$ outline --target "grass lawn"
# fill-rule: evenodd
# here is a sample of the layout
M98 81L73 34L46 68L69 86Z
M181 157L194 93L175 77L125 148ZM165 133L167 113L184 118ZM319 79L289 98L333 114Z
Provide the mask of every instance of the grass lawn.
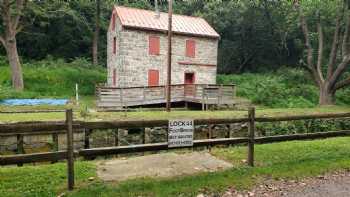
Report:
M38 197L45 196L58 196L54 195L66 190L66 163L56 163L58 164L46 165L30 166L30 165L22 167L0 167L0 196L5 197L11 197L34 196ZM90 162L76 162L75 168L76 180L78 184L84 184L84 181L88 180L88 178L95 175L95 165Z
M170 119L189 118L194 119L217 118L238 118L247 116L247 111L241 110L235 110L213 111L175 110L169 113L165 111L147 111L147 109L138 109L138 111L128 112L96 112L93 110L86 110L89 109L95 109L95 96L82 96L80 99L80 106L70 104L66 106L4 106L0 105L0 111L29 111L38 110L36 111L45 110L63 110L69 108L73 108L74 112L74 118L77 120L89 120L93 121L108 120L141 120ZM321 107L307 108L265 108L257 105L256 116L268 116L291 115L321 114L324 113L341 113L350 112L350 106L341 106L336 106ZM11 114L7 113L0 113L0 123L31 121L61 121L65 120L65 112L55 112L53 113L15 113Z
M233 186L237 189L246 189L261 182L266 178L281 179L299 179L304 177L315 176L331 171L345 169L350 169L350 137L344 137L321 140L309 141L297 141L260 145L256 145L256 167L252 168L246 166L242 160L246 159L246 147L218 148L212 149L212 153L218 157L233 163L234 168L225 171L199 174L192 176L188 176L169 179L153 179L149 178L134 180L118 183L104 183L98 180L91 182L87 181L88 177L95 176L94 162L77 162L76 172L77 184L77 188L74 192L68 193L68 196L76 197L97 196L123 196L195 196L199 193L208 192L220 193L228 187ZM20 168L14 167L9 167L0 168L0 196L53 196L63 191L66 185L65 165L61 163L59 164L36 166L29 166Z
M75 107L74 110L75 110L74 117L77 120L90 120L94 121L107 120L143 120L166 119L170 119L189 118L193 119L216 118L236 118L243 117L247 116L247 111L173 111L169 113L164 111L154 111L122 112L90 112L86 113L82 108ZM329 107L305 108L291 108L287 109L283 108L265 109L257 109L256 113L257 117L262 116L296 115L314 114L331 113L341 113L350 112L350 106L331 106ZM0 123L11 122L34 121L57 121L65 119L65 112L58 112L56 113L25 113L5 114L0 113ZM84 111L84 115L82 112L80 111Z

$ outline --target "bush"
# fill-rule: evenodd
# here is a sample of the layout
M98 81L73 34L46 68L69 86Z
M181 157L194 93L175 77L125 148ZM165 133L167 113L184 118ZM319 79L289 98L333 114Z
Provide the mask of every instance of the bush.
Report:
M79 93L82 95L93 95L95 91L95 84L105 82L106 80L106 72L104 68L91 65L86 59L77 59L70 63L68 63L60 59L56 60L49 58L41 61L25 63L23 65L23 70L25 90L20 93L11 89L11 79L9 66L7 65L0 69L0 78L1 98L24 98L53 97L69 97L75 95L75 84L79 83ZM0 57L0 59L0 65L2 62Z
M0 85L0 101L4 99L11 98L36 98L36 93L34 92L28 92L26 91L22 92L18 92L9 87Z
M273 73L269 73L257 74L247 73L239 75L218 75L218 83L223 84L236 84L238 88L237 91L237 96L248 98L255 104L270 107L282 108L305 107L314 107L318 105L318 94L319 96L318 88L313 84L313 80L301 69L282 68ZM337 104L348 105L350 104L349 89L343 90L337 92Z
M327 119L305 120L291 121L272 123L257 123L256 126L259 133L265 136L282 135L287 135L301 133L305 133L326 132L330 131L349 130L350 128L350 118L343 118L341 119Z

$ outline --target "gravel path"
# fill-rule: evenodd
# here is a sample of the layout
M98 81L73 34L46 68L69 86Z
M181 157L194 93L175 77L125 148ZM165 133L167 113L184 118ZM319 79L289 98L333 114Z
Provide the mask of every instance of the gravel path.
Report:
M297 181L293 180L272 180L268 179L264 181L263 180L264 184L260 184L250 191L238 191L233 187L229 188L227 191L220 195L214 194L198 194L197 197L350 197L350 171L343 171L341 172L336 172L322 176L315 177L313 178L309 178Z
M350 197L350 171L344 171L342 172L337 172L314 178L309 178L298 181L288 180L284 180L276 181L266 180L264 185L259 185L251 191L238 192L233 189L230 189L223 194L222 197L277 197L281 196L292 197Z

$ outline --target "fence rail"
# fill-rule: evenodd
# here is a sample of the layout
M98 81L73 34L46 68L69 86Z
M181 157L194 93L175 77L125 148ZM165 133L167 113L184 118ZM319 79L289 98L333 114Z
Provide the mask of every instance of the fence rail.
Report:
M26 134L40 134L43 132L55 132L66 133L66 123L63 121L47 121L45 122L32 122L12 123L0 124L0 135L12 135L25 133ZM168 120L132 120L128 121L95 121L97 122L89 121L73 121L73 129L103 129L126 128L158 127L164 126L168 126ZM301 115L288 116L266 117L255 117L253 122L269 122L292 121L299 120L322 119L349 118L350 118L350 113L331 113L329 114ZM246 123L251 120L248 118L228 118L226 119L198 119L194 120L194 125L226 124L239 123Z
M55 162L61 160L67 159L68 173L68 188L73 190L74 182L74 158L79 157L86 157L86 158L99 156L141 152L167 150L170 149L167 142L163 143L145 144L126 146L119 146L89 149L89 140L85 140L85 148L80 150L73 150L73 132L84 131L87 138L93 129L99 129L138 128L149 127L168 127L168 120L117 121L101 121L97 122L73 121L72 110L66 110L66 121L38 122L11 123L5 124L0 124L0 136L15 135L17 138L18 147L23 147L23 135L30 135L53 134L53 142L58 143L57 137L57 133L67 133L67 151L59 151L55 149L56 152L37 153L29 154L21 154L6 156L0 156L0 165L11 165L16 164L21 165L25 163L40 162ZM255 117L255 109L251 108L248 112L248 116L243 118L217 119L200 119L194 120L194 125L210 125L221 124L244 123L248 123L248 133L247 137L197 140L194 141L193 147L199 147L221 145L247 144L248 150L247 161L250 166L254 166L254 143L268 143L292 140L301 140L314 139L343 136L350 136L350 130L314 133L260 137L255 137L255 122L262 122L293 121L298 120L321 119L350 118L350 113L325 114L294 116L264 117ZM56 143L54 148L58 146Z
M154 143L152 144L144 144L128 146L124 146L108 147L88 149L82 149L74 152L74 157L84 157L113 155L118 154L143 152L152 151L168 150L168 143ZM7 156L0 156L0 165L12 165L20 163L47 162L53 162L67 158L67 151L59 151L55 152L36 153L30 154L22 154ZM269 143L286 141L297 140L306 140L319 139L333 137L337 137L350 136L350 130L342 130L344 131L321 132L315 133L299 134L287 135L283 135L264 137L258 137L254 139L254 143L257 144ZM240 138L225 138L219 139L197 140L194 141L194 147L200 147L220 145L232 145L239 144L248 143L249 138L245 137Z
M124 87L126 88L101 86L96 86L97 106L102 109L114 108L115 109L122 109L127 107L167 103L166 102L166 86L156 86L134 87ZM232 85L199 84L177 84L175 85L171 85L171 102L190 102L202 104L203 111L208 105L231 105L235 104L236 86Z

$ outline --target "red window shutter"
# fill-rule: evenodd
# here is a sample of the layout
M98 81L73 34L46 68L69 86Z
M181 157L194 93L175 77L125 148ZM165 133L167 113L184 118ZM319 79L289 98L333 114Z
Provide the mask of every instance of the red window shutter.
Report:
M157 70L149 70L148 73L148 85L151 86L159 86L159 71Z
M113 54L116 54L116 37L114 37L113 40Z
M195 57L195 53L196 49L195 51L196 45L195 47L196 43L195 45L195 40L186 40L186 55L187 57L191 57L193 58Z
M113 86L116 86L116 80L117 82L116 75L116 69L113 69L113 73L112 80Z
M115 30L116 20L115 14L113 12L112 17L112 29Z
M160 38L156 36L149 36L149 54L152 55L159 55L160 53Z

